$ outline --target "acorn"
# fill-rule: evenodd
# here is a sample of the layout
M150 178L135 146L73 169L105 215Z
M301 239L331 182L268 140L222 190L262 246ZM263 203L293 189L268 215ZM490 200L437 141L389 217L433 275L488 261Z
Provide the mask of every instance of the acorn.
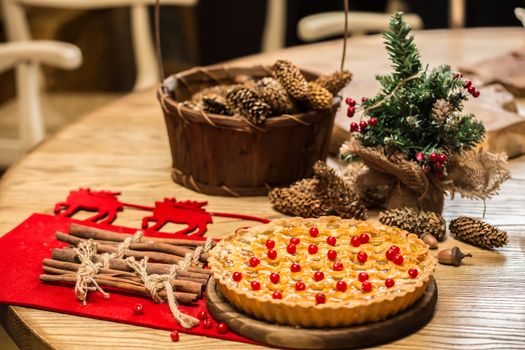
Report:
M420 239L429 246L430 249L437 249L438 247L438 242L436 238L431 234L427 232L421 235Z
M465 254L457 247L453 247L452 249L446 249L439 252L437 256L439 263L449 265L459 266L460 265L463 258L467 257L471 257L473 256L469 253Z

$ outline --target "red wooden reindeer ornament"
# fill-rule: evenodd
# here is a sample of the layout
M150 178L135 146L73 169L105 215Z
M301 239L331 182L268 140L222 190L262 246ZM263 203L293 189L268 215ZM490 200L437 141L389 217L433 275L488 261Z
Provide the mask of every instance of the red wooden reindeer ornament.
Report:
M135 204L121 202L117 198L121 192L97 191L82 188L78 190L71 191L65 202L60 202L56 204L54 210L55 214L71 217L76 213L81 210L96 212L96 215L84 220L86 221L110 224L115 220L119 211L123 211L124 207L147 211L151 211L152 215L144 217L142 221L142 228L159 232L165 224L169 223L182 224L186 224L187 227L173 234L192 234L198 236L202 236L207 230L207 225L213 222L212 216L228 217L265 223L269 222L268 219L252 216L231 213L209 212L202 208L207 205L207 201L201 202L188 200L188 201L178 201L174 198L166 198L161 202L155 202L155 207L144 206ZM148 228L150 222L156 222L153 226Z

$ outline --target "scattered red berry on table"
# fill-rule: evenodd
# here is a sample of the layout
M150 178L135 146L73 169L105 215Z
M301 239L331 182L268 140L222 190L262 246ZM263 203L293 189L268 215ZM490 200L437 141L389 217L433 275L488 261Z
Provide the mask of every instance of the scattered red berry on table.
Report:
M401 255L394 255L394 258L393 256L392 260L395 264L399 265L403 264L404 260L403 256Z
M237 282L239 282L242 278L242 274L239 272L234 272L232 278L233 276L233 280Z
M267 249L273 249L275 246L275 241L270 239L269 238L266 242L266 245Z
M208 316L206 312L207 311L201 311L197 314L197 318L200 320L203 320L208 318Z
M361 244L366 244L368 243L370 238L368 234L364 233L359 236L359 240Z
M324 279L324 273L320 271L318 271L314 273L314 280L316 281L320 281Z
M345 292L347 289L347 283L341 280L339 280L336 284L336 289L341 292Z
M318 250L318 247L317 246L312 244L313 245L309 245L308 249L308 253L314 255L312 254L316 254Z
M362 282L362 291L366 292L370 292L372 289L372 285L369 281L366 281Z
M332 246L335 246L336 244L336 237L332 236L329 236L327 239L327 243Z
M432 163L433 162L437 161L438 157L439 156L435 153L433 152L429 155L429 159Z
M257 267L255 266L259 265L260 261L258 258L254 257L252 257L249 262L250 266L253 267Z
M143 305L141 304L135 304L133 307L133 313L136 315L142 315L144 312Z
M417 161L420 162L424 161L425 159L425 154L423 152L419 152L415 154L417 155L415 156Z
M360 121L359 125L361 132L365 131L368 125L366 121L362 120L363 121Z
M289 244L287 247L287 252L292 255L296 253L296 245L294 244Z
M316 303L318 304L322 304L326 302L326 297L324 293L318 293L316 296Z
M355 107L351 106L349 106L347 110L347 117L351 118L352 117L354 116L355 112Z
M391 278L387 278L384 283L387 288L390 288L394 286L395 285L395 281Z
M368 257L366 253L362 251L360 251L357 255L357 260L362 263L366 262Z
M282 293L279 291L275 291L274 293L273 291L272 298L275 299L282 299Z
M271 249L269 250L268 250L267 254L268 258L272 260L276 259L277 255L277 254L276 250Z
M318 228L314 227L311 227L309 231L309 235L312 237L317 237L319 233L319 232Z
M333 260L335 260L337 257L337 252L334 250L329 250L327 254L328 259Z
M227 332L228 331L228 327L225 322L224 324L223 322L222 324L222 322L217 324L217 332L221 334L223 334Z
M256 291L259 290L260 290L261 286L259 281L256 280L251 282L251 286L252 290Z
M378 119L376 117L372 117L368 120L368 124L371 126L376 126L378 122Z
M350 131L353 132L357 132L359 130L359 126L356 122L352 122L350 125Z
M299 272L301 270L301 266L299 264L295 263L293 263L290 268L291 272Z
M208 318L206 319L205 319L201 321L203 328L207 329L211 329L213 325L211 320Z
M171 340L174 342L178 342L180 338L179 335L178 331L175 330L170 333Z
M369 279L369 277L368 273L364 272L360 272L358 276L358 280L361 282L363 282Z
M291 244L298 245L300 243L300 239L295 237L294 237L290 239L289 243Z
M275 284L279 282L280 281L280 277L278 273L272 273L271 272L270 277L271 282Z
M353 99L348 97L348 98L345 99L345 103L350 106L354 106L356 105L356 101Z
M446 163L448 159L447 155L444 153L440 153L438 157L439 162L444 163Z
M416 278L418 275L418 270L414 268L412 268L408 270L408 273L411 278Z
M298 291L304 291L306 288L305 284L301 281L297 281L295 285L295 289Z
M336 271L342 271L344 267L342 263L340 262L335 262L333 265L333 270Z
M351 239L351 245L354 247L359 247L361 243L361 241L359 237L357 236L353 236Z

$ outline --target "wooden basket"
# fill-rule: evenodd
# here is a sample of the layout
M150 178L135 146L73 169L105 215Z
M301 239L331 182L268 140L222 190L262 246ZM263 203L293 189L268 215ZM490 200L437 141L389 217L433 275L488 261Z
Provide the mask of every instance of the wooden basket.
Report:
M297 180L311 175L313 164L318 160L324 160L327 154L336 111L340 103L340 98L334 98L332 109L269 118L261 125L255 125L238 116L225 116L197 111L182 106L181 102L190 99L193 94L206 87L221 84L233 84L235 76L246 75L256 79L272 74L268 67L261 66L246 68L217 66L205 68L195 68L167 78L159 89L157 95L164 113L169 138L172 157L172 177L175 182L199 192L215 195L243 196L264 195L274 186L286 186ZM317 78L315 74L302 71L308 81Z

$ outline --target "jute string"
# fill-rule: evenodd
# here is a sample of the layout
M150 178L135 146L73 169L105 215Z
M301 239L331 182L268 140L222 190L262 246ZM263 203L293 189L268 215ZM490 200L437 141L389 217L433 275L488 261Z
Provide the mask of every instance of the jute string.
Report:
M89 240L79 243L77 247L73 249L80 261L80 265L77 274L77 278L74 291L77 298L85 305L88 292L95 290L99 291L106 299L110 295L104 291L98 284L95 279L95 277L99 272L102 267L102 263L94 263L92 259L97 252L97 243L90 239Z

